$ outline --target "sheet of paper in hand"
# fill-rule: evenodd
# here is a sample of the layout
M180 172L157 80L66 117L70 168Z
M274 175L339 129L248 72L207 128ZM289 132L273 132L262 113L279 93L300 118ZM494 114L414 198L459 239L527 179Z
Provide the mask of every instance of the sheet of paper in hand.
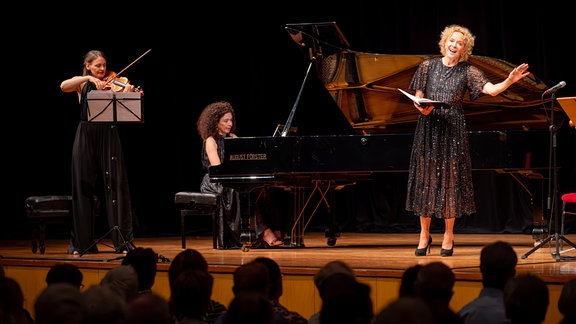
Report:
M399 88L398 89L399 91L409 98L414 102L421 106L425 106L432 105L436 106L443 105L449 105L445 102L441 101L437 101L425 98L418 98L415 96Z

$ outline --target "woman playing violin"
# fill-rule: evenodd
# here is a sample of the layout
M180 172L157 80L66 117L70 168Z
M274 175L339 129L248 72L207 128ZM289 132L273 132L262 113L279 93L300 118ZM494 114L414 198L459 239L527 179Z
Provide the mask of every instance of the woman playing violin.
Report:
M111 231L112 239L116 252L126 252L134 248L133 239L133 214L126 170L121 142L117 129L117 125L111 122L88 122L89 113L87 95L91 90L106 90L112 88L112 79L107 78L111 75L107 70L107 57L100 51L91 49L84 57L82 75L63 80L60 87L63 92L77 92L80 105L80 121L78 125L72 150L72 212L74 224L68 253L97 253L98 249L94 243L95 219L98 200L105 203L100 205L105 209L110 230L117 226L120 231ZM133 85L125 83L121 90L126 92L135 90Z

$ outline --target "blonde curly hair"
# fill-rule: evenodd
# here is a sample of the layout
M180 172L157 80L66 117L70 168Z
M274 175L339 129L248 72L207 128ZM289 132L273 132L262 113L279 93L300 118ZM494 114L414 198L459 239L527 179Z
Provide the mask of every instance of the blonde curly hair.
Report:
M464 49L463 53L460 58L459 62L467 61L471 54L475 43L475 37L468 28L464 27L460 25L449 25L441 32L440 39L438 43L441 53L444 57L446 55L446 51L445 44L453 34L453 33L457 32L461 33L464 37Z

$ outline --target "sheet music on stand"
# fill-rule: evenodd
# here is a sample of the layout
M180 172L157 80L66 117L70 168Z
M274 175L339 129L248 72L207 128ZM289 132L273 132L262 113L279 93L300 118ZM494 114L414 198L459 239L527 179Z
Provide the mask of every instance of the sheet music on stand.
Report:
M117 92L110 90L94 90L87 93L88 105L88 122L117 122L140 123L144 123L142 104L142 97L140 92Z
M569 118L573 123L576 123L576 97L559 97L561 98L557 98L557 100L561 107L565 112Z
M280 137L285 128L285 125L281 124L278 124L272 136L275 137ZM296 135L297 133L298 128L292 125L289 131L289 135Z

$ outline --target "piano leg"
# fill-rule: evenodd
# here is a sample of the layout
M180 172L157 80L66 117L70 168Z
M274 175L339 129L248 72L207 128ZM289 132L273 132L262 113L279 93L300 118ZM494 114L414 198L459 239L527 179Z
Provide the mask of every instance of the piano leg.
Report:
M257 240L257 236L255 230L255 220L253 216L255 214L252 207L252 190L239 190L240 210L241 219L240 224L240 241L242 245L242 250L247 251Z
M326 223L325 236L327 239L327 246L335 246L338 237L340 237L340 231L338 228L338 223L336 220L335 210L334 206L328 208L327 220ZM336 193L344 187L337 187L330 191L331 200L335 205L337 201L336 198Z
M332 205L334 201L334 192L338 187L334 187L331 181L324 181L316 180L311 192L307 193L305 187L293 187L294 197L294 221L290 236L290 246L295 247L304 247L304 233L310 222L322 204L326 206L327 210L328 220L325 235L328 246L335 246L339 232L337 232L334 211ZM315 205L311 206L312 201L315 196L319 196ZM306 214L309 206L313 208L308 215Z

